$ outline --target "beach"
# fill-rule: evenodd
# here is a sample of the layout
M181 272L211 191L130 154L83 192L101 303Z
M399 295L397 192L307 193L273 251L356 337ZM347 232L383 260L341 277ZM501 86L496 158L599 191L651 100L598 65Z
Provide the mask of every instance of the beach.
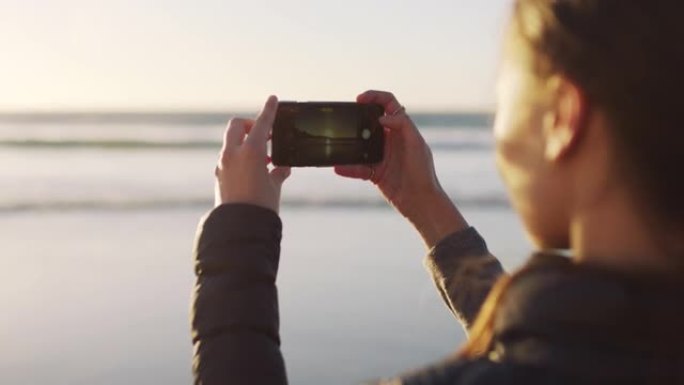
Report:
M199 145L188 145L187 137L170 144L166 135L159 138L132 129L130 136L145 135L146 141L163 145L131 147L129 142L108 147L78 135L92 135L93 130L68 131L45 145L26 144L29 130L0 128L1 154L0 231L3 248L0 267L0 358L0 384L186 384L191 382L191 346L189 324L190 293L193 285L192 245L198 219L212 207L213 171L219 145L211 139L222 127L202 128ZM370 184L339 178L328 169L296 170L284 186L281 213L284 226L278 287L281 313L281 338L290 384L347 384L396 375L440 359L455 351L465 340L463 329L442 303L422 263L427 250L414 229L381 199ZM492 251L510 271L523 263L529 251L520 223L509 207L492 161L491 140L486 130L454 127L427 130L442 183L470 222L484 235Z

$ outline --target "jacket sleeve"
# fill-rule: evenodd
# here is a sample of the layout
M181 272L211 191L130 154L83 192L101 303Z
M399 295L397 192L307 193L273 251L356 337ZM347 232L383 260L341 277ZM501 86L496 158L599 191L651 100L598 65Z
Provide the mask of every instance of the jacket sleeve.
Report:
M430 252L425 260L425 265L431 275L436 286L443 299L452 312L468 331L469 330L490 290L504 272L498 260L489 253L485 241L474 228L470 228L451 234L438 243Z
M194 345L193 370L195 384L209 385L214 384L287 384L284 362L280 351L278 303L275 282L278 266L282 225L278 216L272 211L255 206L243 204L230 204L217 207L200 223L194 249L196 284L194 288L191 316L192 340Z

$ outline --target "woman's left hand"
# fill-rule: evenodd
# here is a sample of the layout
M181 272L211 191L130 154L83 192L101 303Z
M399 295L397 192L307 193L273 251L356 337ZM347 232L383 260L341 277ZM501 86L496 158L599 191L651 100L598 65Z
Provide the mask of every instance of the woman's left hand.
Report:
M268 171L267 143L270 137L277 109L277 100L276 96L270 96L263 109L255 120L235 118L230 121L226 131L218 165L215 172L217 179L215 195L216 206L228 203L244 203L251 204L266 208L278 213L279 209L281 185L290 174L290 167L276 167Z

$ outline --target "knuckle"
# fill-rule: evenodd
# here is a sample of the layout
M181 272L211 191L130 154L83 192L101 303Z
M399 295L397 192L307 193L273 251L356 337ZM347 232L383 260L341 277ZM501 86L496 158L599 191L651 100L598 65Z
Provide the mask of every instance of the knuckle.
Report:
M218 168L222 169L226 168L230 163L232 158L233 158L233 153L232 151L224 150L226 151L222 151L219 157Z
M220 156L217 167L216 166L216 171L219 172L227 167L229 163L227 153L226 155L225 153Z
M238 117L234 117L230 119L229 122L228 126L230 127L231 126L238 125L244 123L245 119L243 118Z
M224 143L224 150L225 152L225 147L228 141L228 139L230 135L231 129L229 125L224 131L223 139Z
M231 118L229 122L226 130L227 132L238 129L244 127L246 121L242 118Z
M393 93L388 91L375 91L378 95L388 100L395 99L395 97Z

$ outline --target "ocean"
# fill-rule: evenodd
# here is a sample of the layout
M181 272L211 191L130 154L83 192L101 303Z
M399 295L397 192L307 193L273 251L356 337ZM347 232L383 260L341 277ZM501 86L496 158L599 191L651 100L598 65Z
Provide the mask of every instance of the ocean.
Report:
M0 232L3 246L0 267L0 384L190 384L189 294L193 281L191 250L197 220L212 207L214 170L225 124L231 115L214 113L160 114L121 113L113 114L22 114L0 115ZM291 384L350 384L398 374L448 356L466 339L462 329L441 302L421 264L426 251L418 235L400 215L392 211L370 183L340 178L329 168L295 169L283 188L281 214L284 224L279 288L283 350ZM524 262L529 248L520 224L508 201L494 164L491 118L488 114L414 114L414 119L433 151L440 182L472 224L479 229L508 270Z

